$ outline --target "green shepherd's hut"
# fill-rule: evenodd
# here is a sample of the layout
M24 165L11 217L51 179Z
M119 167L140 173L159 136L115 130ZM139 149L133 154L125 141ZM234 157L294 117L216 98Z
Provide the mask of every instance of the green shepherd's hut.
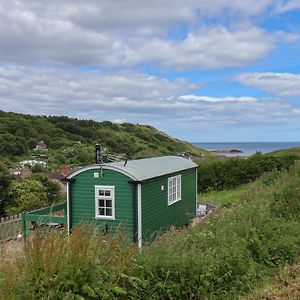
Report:
M186 225L196 213L197 179L197 165L187 158L175 156L160 157L109 163L99 163L79 169L70 174L66 178L68 184L67 201L67 221L69 230L74 226L83 222L94 223L102 226L113 233L121 225L131 241L137 242L140 248L143 240L150 240L158 234L173 225L180 227Z

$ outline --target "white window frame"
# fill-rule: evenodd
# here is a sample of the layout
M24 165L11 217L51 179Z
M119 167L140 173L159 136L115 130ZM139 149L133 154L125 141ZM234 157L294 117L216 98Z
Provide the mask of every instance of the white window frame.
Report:
M168 205L171 205L181 200L182 199L181 196L181 175L177 175L168 178Z
M95 186L95 219L111 220L115 220L115 186L97 186L99 185ZM112 205L111 210L112 208L112 214L111 216L105 215L100 215L99 212L99 198L101 198L105 200L112 200ZM106 195L100 196L99 195L99 190L110 190L110 196L104 196Z

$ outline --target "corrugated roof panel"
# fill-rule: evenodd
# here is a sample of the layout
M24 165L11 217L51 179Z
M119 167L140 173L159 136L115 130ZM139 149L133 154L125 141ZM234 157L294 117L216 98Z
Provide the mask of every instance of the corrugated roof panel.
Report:
M162 157L157 157L144 159L132 160L128 160L126 165L124 165L124 162L106 163L102 165L103 169L107 168L119 171L129 176L136 181L144 181L153 178L169 174L174 173L193 168L198 166L191 160L182 157L176 156L164 156ZM99 168L99 165L93 165L76 171L67 176L67 178L71 178L84 171L95 168Z
M135 177L140 181L143 181L152 178L192 168L197 167L197 165L191 160L182 157L174 156L166 156L162 157L158 157L145 159L133 160L128 161L124 167L124 162L111 163L107 165L113 166L121 170L123 170L131 174Z

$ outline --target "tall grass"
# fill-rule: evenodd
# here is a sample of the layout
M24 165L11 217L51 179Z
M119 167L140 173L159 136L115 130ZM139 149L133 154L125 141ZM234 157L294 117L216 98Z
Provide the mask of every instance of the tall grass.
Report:
M68 236L58 232L50 231L43 237L36 235L25 244L25 257L18 260L12 264L6 264L2 265L2 275L0 289L3 299L65 299L77 299L79 295L85 298L108 299L124 293L122 286L123 282L126 277L125 272L130 275L134 261L135 248L127 244L126 239L120 231L116 237L108 236L91 226L81 226L74 229L72 235Z
M241 197L247 190L249 188L248 185L243 185L234 189L219 191L211 191L204 193L198 195L198 200L201 201L211 200L219 204L223 207L227 207L227 208L235 204L235 203L239 203Z
M36 236L28 242L25 248L25 257L12 264L2 263L0 277L0 294L6 299L237 299L239 295L248 293L265 278L274 274L284 265L293 263L300 254L300 178L299 170L272 172L249 186L239 197L239 203L224 214L199 227L185 229L180 231L172 230L165 237L145 246L141 252L133 245L129 245L120 231L115 237L102 234L93 227L81 226L75 229L72 235L68 237L60 233L50 232L43 238Z

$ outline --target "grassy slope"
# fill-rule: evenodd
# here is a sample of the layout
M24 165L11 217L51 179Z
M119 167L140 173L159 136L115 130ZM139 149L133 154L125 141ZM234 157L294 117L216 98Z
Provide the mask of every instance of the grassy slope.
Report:
M242 300L274 300L272 299L281 300L296 300L300 299L300 263L299 261L291 266L287 266L281 270L279 274L273 278L266 282L260 287L256 288L251 294L241 299Z
M194 156L212 156L206 151L198 148L190 144L171 137L160 131L148 125L143 125L126 123L122 124L114 124L108 121L98 122L90 120L81 120L64 117L56 117L34 116L0 111L0 159L10 162L16 162L22 159L30 159L33 153L32 149L37 141L44 140L47 144L50 150L46 152L49 157L48 162L52 165L58 165L64 163L81 165L92 163L94 155L94 144L99 143L106 149L108 153L120 153L125 154L129 158L139 158L166 155L176 155L176 153L185 151Z
M296 300L300 299L300 258L292 265L288 265L281 269L276 276L271 277L267 277L254 288L250 294L238 298L241 300L271 300L275 299L280 300ZM264 177L269 175L265 175L256 182L241 186L235 189L219 191L213 191L198 195L198 201L211 200L220 204L224 207L231 207L235 205L239 205L245 198L249 197L249 191L253 190L254 193L253 185L257 185L258 182L264 181ZM294 152L281 150L281 155L290 154L298 154L293 147Z
M198 195L198 200L201 201L210 200L215 202L219 204L224 207L228 207L234 204L239 202L240 198L243 194L243 193L247 191L247 185L243 185L235 189L219 191L213 191L201 194Z
M251 291L275 274L287 264L292 264L299 255L300 242L299 195L300 169L289 172L273 172L248 185L245 191L240 196L235 206L223 213L221 218L213 218L208 222L200 226L179 231L172 231L162 239L144 247L144 251L139 253L135 248L127 248L122 239L106 237L108 241L103 242L104 238L94 237L83 228L62 243L61 237L50 236L45 239L34 239L27 249L27 259L13 266L3 265L0 271L0 291L8 300L21 293L26 300L26 295L34 295L36 299L59 299L58 293L64 296L72 291L72 299L79 295L92 299L107 298L130 299L226 299L231 300Z
M292 155L298 155L300 158L300 147L292 147L294 148L290 148L279 150L272 152L268 153L267 155L277 156Z

